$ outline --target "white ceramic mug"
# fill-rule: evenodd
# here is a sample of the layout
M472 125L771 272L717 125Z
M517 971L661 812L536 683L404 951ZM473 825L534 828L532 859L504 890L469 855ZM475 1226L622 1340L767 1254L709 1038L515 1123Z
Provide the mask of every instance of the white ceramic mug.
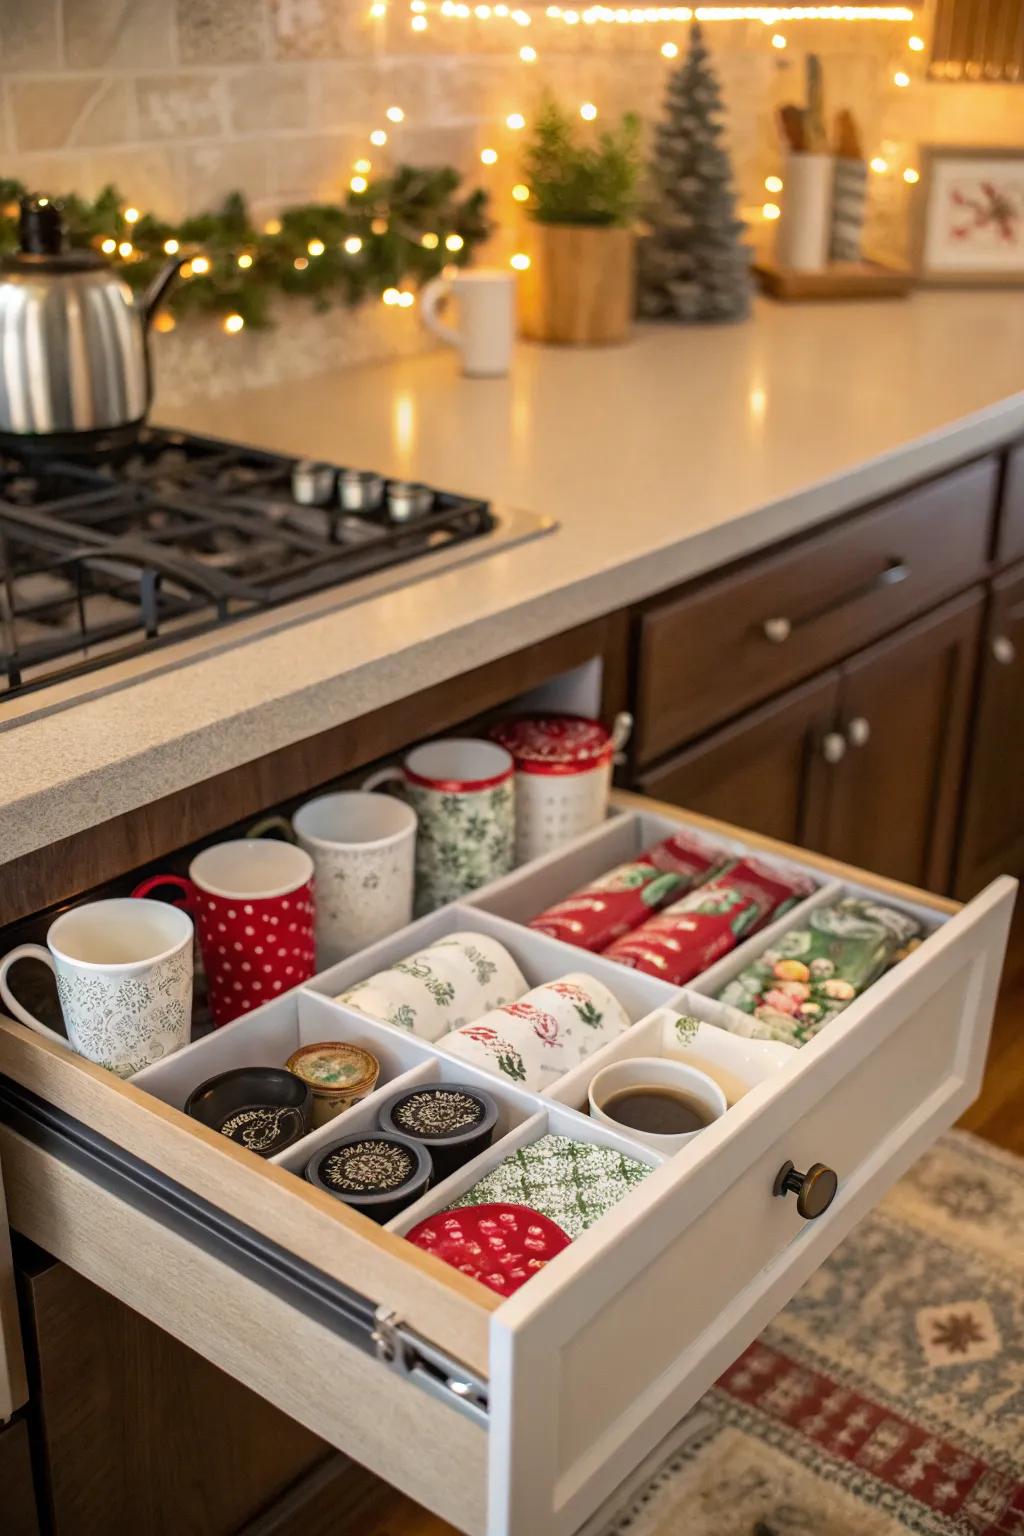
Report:
M316 941L319 967L331 966L408 924L412 917L417 816L411 806L396 798L360 791L344 791L320 796L299 807L292 820L298 843L314 861L316 888Z
M47 932L47 947L23 943L0 960L0 994L10 1011L27 1026L126 1078L189 1042L193 975L193 924L185 911L157 901L113 898L74 907L57 918ZM13 996L6 978L15 961L30 956L44 962L55 974L67 1040L36 1018Z
M727 1100L721 1088L710 1076L681 1062L665 1058L627 1058L613 1063L599 1071L592 1080L588 1092L590 1114L593 1118L654 1149L671 1155L689 1143L701 1128L676 1134L661 1134L642 1131L625 1125L604 1110L603 1106L616 1094L630 1088L661 1087L684 1095L701 1106L711 1123L727 1111Z
M480 268L455 271L454 275L436 278L425 286L420 297L420 311L423 322L437 337L462 351L463 372L469 377L501 377L509 371L515 332L515 274L499 269ZM459 310L459 324L457 329L442 323L438 317L439 307L452 296Z
M514 763L508 751L492 742L468 738L451 738L422 744L408 753L401 767L387 767L372 774L363 782L365 791L389 782L398 784L416 812L419 826L416 848L416 915L423 915L463 896L511 870L514 862Z

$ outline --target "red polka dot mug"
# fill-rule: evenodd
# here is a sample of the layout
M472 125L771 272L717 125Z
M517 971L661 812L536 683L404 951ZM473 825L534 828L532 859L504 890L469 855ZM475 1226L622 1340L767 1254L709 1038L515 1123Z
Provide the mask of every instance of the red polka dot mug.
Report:
M278 840L244 839L217 844L200 852L190 863L188 879L167 873L150 876L132 892L142 898L157 887L176 886L186 894L180 905L190 912L197 926L213 1020L217 1027L273 999L315 974L313 864L308 852Z

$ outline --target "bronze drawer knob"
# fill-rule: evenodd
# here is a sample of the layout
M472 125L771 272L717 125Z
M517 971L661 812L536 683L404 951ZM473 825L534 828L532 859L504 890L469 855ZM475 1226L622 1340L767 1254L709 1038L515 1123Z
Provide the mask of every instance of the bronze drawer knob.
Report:
M834 1170L821 1163L814 1163L804 1174L796 1171L792 1162L787 1160L779 1171L773 1186L773 1195L783 1197L789 1193L797 1194L797 1210L802 1217L809 1220L821 1216L832 1203L838 1188L838 1178Z

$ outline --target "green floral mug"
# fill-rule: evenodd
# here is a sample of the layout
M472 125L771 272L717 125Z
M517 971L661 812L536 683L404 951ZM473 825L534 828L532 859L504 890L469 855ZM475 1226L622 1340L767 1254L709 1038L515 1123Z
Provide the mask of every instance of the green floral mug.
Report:
M379 770L367 778L362 788L369 790L394 782L416 812L418 821L415 914L421 916L460 898L510 871L514 862L515 833L514 812L514 764L510 753L495 743L483 740L454 738L425 743L409 751L401 765Z

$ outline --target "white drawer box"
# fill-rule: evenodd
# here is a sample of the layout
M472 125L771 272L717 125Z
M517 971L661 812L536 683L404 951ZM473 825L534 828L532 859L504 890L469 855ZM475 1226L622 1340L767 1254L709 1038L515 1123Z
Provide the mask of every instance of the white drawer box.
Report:
M0 1023L0 1144L12 1225L464 1531L492 1536L570 1536L776 1312L851 1227L978 1092L1015 887L1001 878L965 908L633 796L618 796L619 814L604 827L481 892L468 905L439 912L125 1083L11 1022ZM767 852L821 878L813 903L852 887L915 910L930 931L925 941L673 1159L662 1159L579 1114L594 1064L642 1049L658 1026L658 1010L681 1008L714 1023L724 1012L711 995L772 937L768 929L682 991L528 931L522 924L539 909L683 823ZM279 1063L304 1039L363 1038L383 1063L379 1095L432 1075L484 1082L500 1099L499 1137L490 1150L381 1229L300 1178L314 1145L373 1122L371 1099L266 1163L181 1114L183 1097L199 1080L240 1061ZM331 1000L343 987L454 928L477 928L506 942L530 983L582 968L610 982L634 1021L632 1030L541 1096L495 1082L424 1042L361 1017ZM523 1288L506 1301L404 1241L400 1234L426 1211L440 1208L509 1150L552 1129L620 1146L653 1166L648 1178ZM818 1220L802 1221L793 1198L774 1198L773 1183L784 1162L803 1169L820 1160L838 1172L839 1194Z

